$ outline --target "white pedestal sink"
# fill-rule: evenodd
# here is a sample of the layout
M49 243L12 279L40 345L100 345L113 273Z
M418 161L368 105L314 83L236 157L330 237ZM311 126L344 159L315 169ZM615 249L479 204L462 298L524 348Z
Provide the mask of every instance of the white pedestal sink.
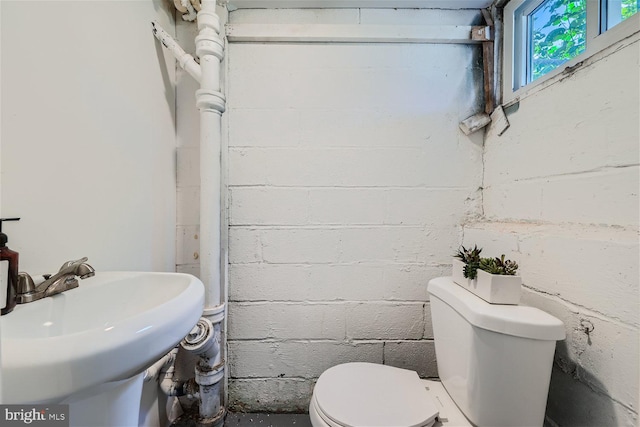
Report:
M141 384L140 373L173 348L189 332L199 319L203 310L204 288L200 280L190 275L177 273L97 272L94 277L81 281L80 287L30 303L16 306L13 312L0 318L2 354L2 396L4 404L70 403L70 421L72 426L137 426Z

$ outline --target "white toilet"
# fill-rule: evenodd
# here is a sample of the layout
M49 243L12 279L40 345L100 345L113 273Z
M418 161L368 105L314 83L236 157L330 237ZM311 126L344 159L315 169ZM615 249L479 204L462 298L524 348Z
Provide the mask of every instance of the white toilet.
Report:
M438 372L441 382L421 380L416 372L372 363L348 363L331 367L320 376L315 386L309 410L313 427L411 427L448 426L489 426L494 427L543 426L544 417L556 340L565 339L565 328L560 320L536 308L524 306L490 304L454 283L449 276L430 280L428 288L430 299Z

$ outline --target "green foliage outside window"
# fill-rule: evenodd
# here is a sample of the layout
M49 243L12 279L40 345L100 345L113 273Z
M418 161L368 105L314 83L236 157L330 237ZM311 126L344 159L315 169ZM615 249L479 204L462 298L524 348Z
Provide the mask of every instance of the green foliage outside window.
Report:
M551 71L584 51L586 47L586 0L548 0L535 11L531 15L532 56L531 61L531 81Z
M638 8L640 3L640 0L622 0L621 11L622 16L622 20L624 20L630 17L636 13L638 12Z
M587 0L548 0L529 15L531 50L529 81L532 81L551 71L586 50L586 6ZM620 2L612 5L621 9L614 11L617 16L616 23L626 19L637 13L640 5L640 0L620 0ZM615 23L607 23L607 27L615 25Z

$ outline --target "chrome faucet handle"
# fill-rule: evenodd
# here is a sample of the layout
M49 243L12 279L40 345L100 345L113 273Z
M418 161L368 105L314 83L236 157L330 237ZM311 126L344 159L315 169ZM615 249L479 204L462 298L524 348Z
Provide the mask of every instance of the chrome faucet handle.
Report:
M73 260L65 262L61 267L60 266L59 272L61 272L70 267L78 265L86 262L88 260L87 256L82 258L74 261Z
M90 265L84 262L80 264L76 270L76 274L81 278L79 279L84 279L95 276L95 269Z
M20 272L18 275L17 294L25 294L30 293L35 291L36 287L34 282L32 278L28 273L24 272Z

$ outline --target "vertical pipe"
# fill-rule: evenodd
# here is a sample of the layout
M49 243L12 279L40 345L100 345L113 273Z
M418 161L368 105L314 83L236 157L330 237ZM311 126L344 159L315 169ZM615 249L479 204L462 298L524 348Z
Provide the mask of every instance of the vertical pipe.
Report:
M504 44L503 39L504 35L503 24L503 9L495 6L491 8L493 21L494 21L494 48L495 46L494 55L494 98L496 101L496 105L501 105L503 102L503 76L502 72L503 68L503 48Z
M202 140L200 146L201 191L200 226L200 259L201 279L205 285L205 309L220 305L220 264L219 260L220 224L219 214L220 210L220 165L219 158L220 154L218 142L210 136L219 135L220 129L219 112L204 109L200 113L200 132Z
M201 74L200 89L196 92L197 106L200 111L200 180L201 187L200 232L201 279L205 286L205 317L208 309L214 309L221 305L221 219L221 121L225 106L225 99L220 90L220 69L223 56L223 43L220 37L220 22L215 10L216 5L215 1L204 1L198 16L198 25L199 33L196 39L196 51L200 59Z
M196 44L196 52L200 59L201 74L200 88L196 93L196 103L200 113L200 195L200 245L201 279L205 286L205 307L203 316L212 323L216 344L214 353L202 359L195 368L196 380L200 387L199 424L217 426L224 418L225 410L221 403L220 391L225 375L224 359L221 354L220 337L220 325L225 316L225 307L221 299L221 267L222 263L221 254L221 140L222 114L225 110L225 98L221 92L220 77L221 62L224 56L224 43L220 35L220 21L216 11L216 0L203 0L197 18L199 33L195 40Z
M206 0L201 2L201 8L197 16L199 33L196 39L196 52L200 60L199 66L178 45L167 33L154 24L153 29L155 35L178 59L181 66L200 82L200 89L196 91L196 104L200 112L200 183L201 187L200 208L200 277L205 286L205 305L203 316L208 323L215 343L195 368L195 380L199 387L199 426L218 426L224 421L225 410L221 403L220 391L225 377L225 368L221 342L221 325L225 318L225 305L222 301L221 276L222 259L221 242L221 140L222 114L225 110L225 98L221 92L220 75L221 62L224 56L224 43L220 35L220 21L216 11L216 0Z

